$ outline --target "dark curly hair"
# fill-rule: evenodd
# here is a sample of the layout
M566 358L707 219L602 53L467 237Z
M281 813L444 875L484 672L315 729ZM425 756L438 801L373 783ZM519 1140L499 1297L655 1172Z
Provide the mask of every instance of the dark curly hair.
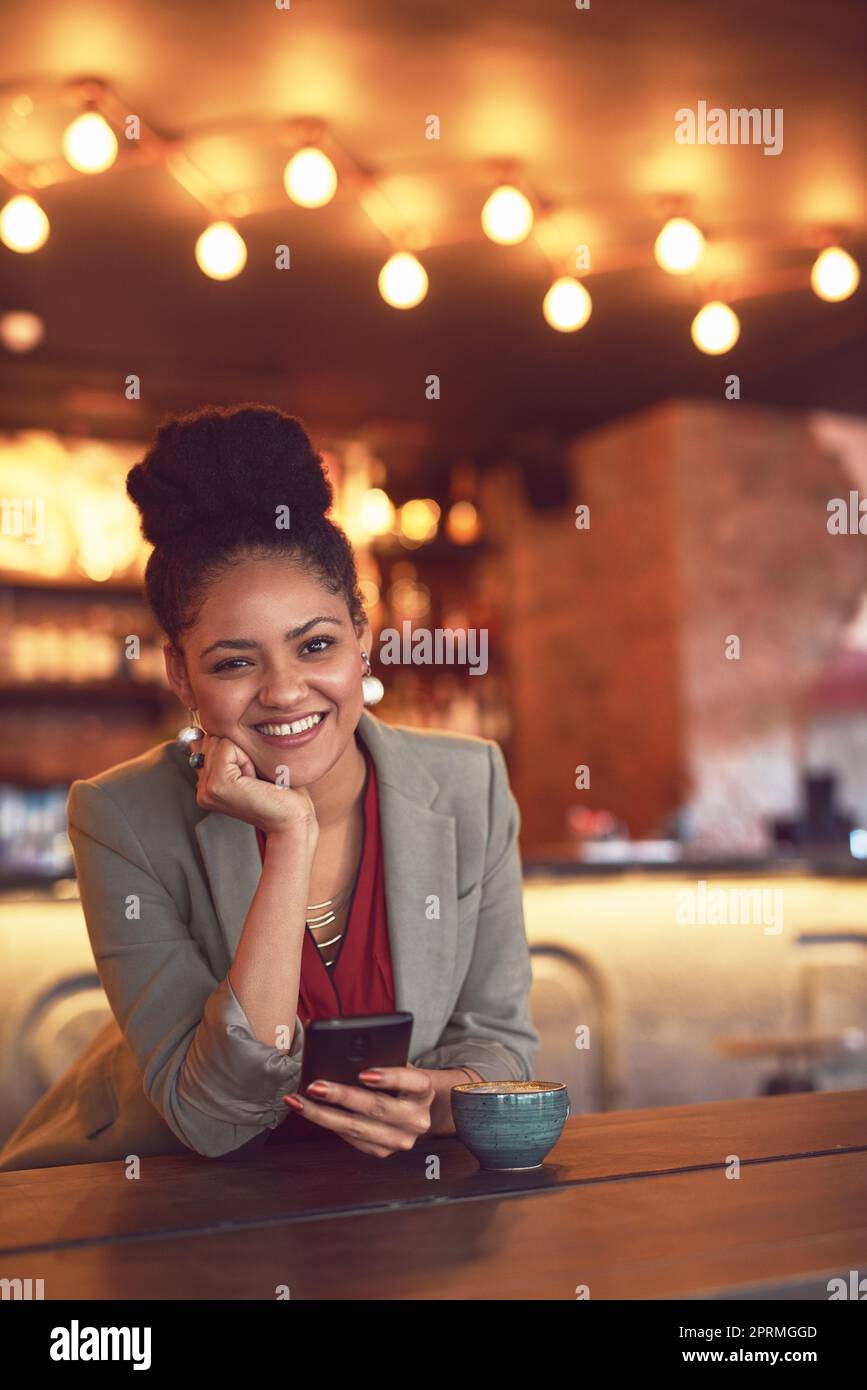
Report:
M333 490L322 461L299 420L274 407L256 402L230 407L210 406L162 421L146 456L127 473L126 491L141 513L141 533L154 546L145 570L145 588L150 607L172 645L178 648L180 636L195 622L209 582L242 557L286 556L317 576L328 590L344 597L357 630L366 620L352 548L343 530L326 515L333 502ZM279 508L289 508L289 528L278 529Z

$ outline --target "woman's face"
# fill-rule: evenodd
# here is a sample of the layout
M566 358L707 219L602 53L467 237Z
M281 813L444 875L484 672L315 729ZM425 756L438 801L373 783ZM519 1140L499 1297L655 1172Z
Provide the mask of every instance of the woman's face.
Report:
M245 559L231 567L210 585L197 622L182 635L183 659L166 646L166 669L171 686L185 705L196 710L206 733L228 738L248 754L260 775L275 782L279 768L288 767L291 786L313 784L334 766L353 738L363 707L361 650L369 651L369 627L356 634L344 597L332 594L294 562L283 558ZM300 734L289 732L285 726L308 715L322 715L320 722Z

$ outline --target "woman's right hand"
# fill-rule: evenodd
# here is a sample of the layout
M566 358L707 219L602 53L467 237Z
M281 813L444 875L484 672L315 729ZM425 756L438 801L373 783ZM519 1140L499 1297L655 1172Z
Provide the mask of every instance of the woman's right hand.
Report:
M189 744L189 751L204 753L204 765L197 769L197 804L204 809L220 812L259 827L269 835L298 834L316 842L319 828L314 805L307 789L281 786L257 777L255 765L245 752L228 738L203 733L203 737Z

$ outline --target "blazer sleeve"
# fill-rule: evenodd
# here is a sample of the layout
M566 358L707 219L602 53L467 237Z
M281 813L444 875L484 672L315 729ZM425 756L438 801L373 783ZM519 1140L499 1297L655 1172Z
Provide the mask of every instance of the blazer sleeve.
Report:
M79 890L94 960L110 1006L141 1071L145 1095L182 1142L202 1155L217 1156L236 1150L267 1128L274 1128L288 1116L282 1095L298 1089L305 1031L297 1015L291 1050L284 1052L259 1042L227 976L218 981L122 810L96 781L74 781L67 802L68 832L74 854Z
M436 1047L413 1060L416 1066L443 1069L468 1065L485 1080L532 1080L535 1054L540 1040L528 1011L532 973L523 912L523 878L519 847L520 811L509 784L505 761L498 743L489 742L488 836L474 945L469 965L452 1014Z

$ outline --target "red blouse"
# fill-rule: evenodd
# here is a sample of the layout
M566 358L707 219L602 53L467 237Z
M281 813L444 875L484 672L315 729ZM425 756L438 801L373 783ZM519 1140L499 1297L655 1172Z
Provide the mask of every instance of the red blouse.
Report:
M306 1028L311 1020L351 1015L396 1012L396 1004L387 921L383 858L376 775L373 760L362 739L355 734L367 766L362 798L362 852L342 938L333 965L327 967L310 929L305 926L297 1012ZM288 1118L273 1131L265 1143L285 1141L315 1134L321 1138L323 1130L286 1106ZM256 833L263 861L267 836L258 827Z

